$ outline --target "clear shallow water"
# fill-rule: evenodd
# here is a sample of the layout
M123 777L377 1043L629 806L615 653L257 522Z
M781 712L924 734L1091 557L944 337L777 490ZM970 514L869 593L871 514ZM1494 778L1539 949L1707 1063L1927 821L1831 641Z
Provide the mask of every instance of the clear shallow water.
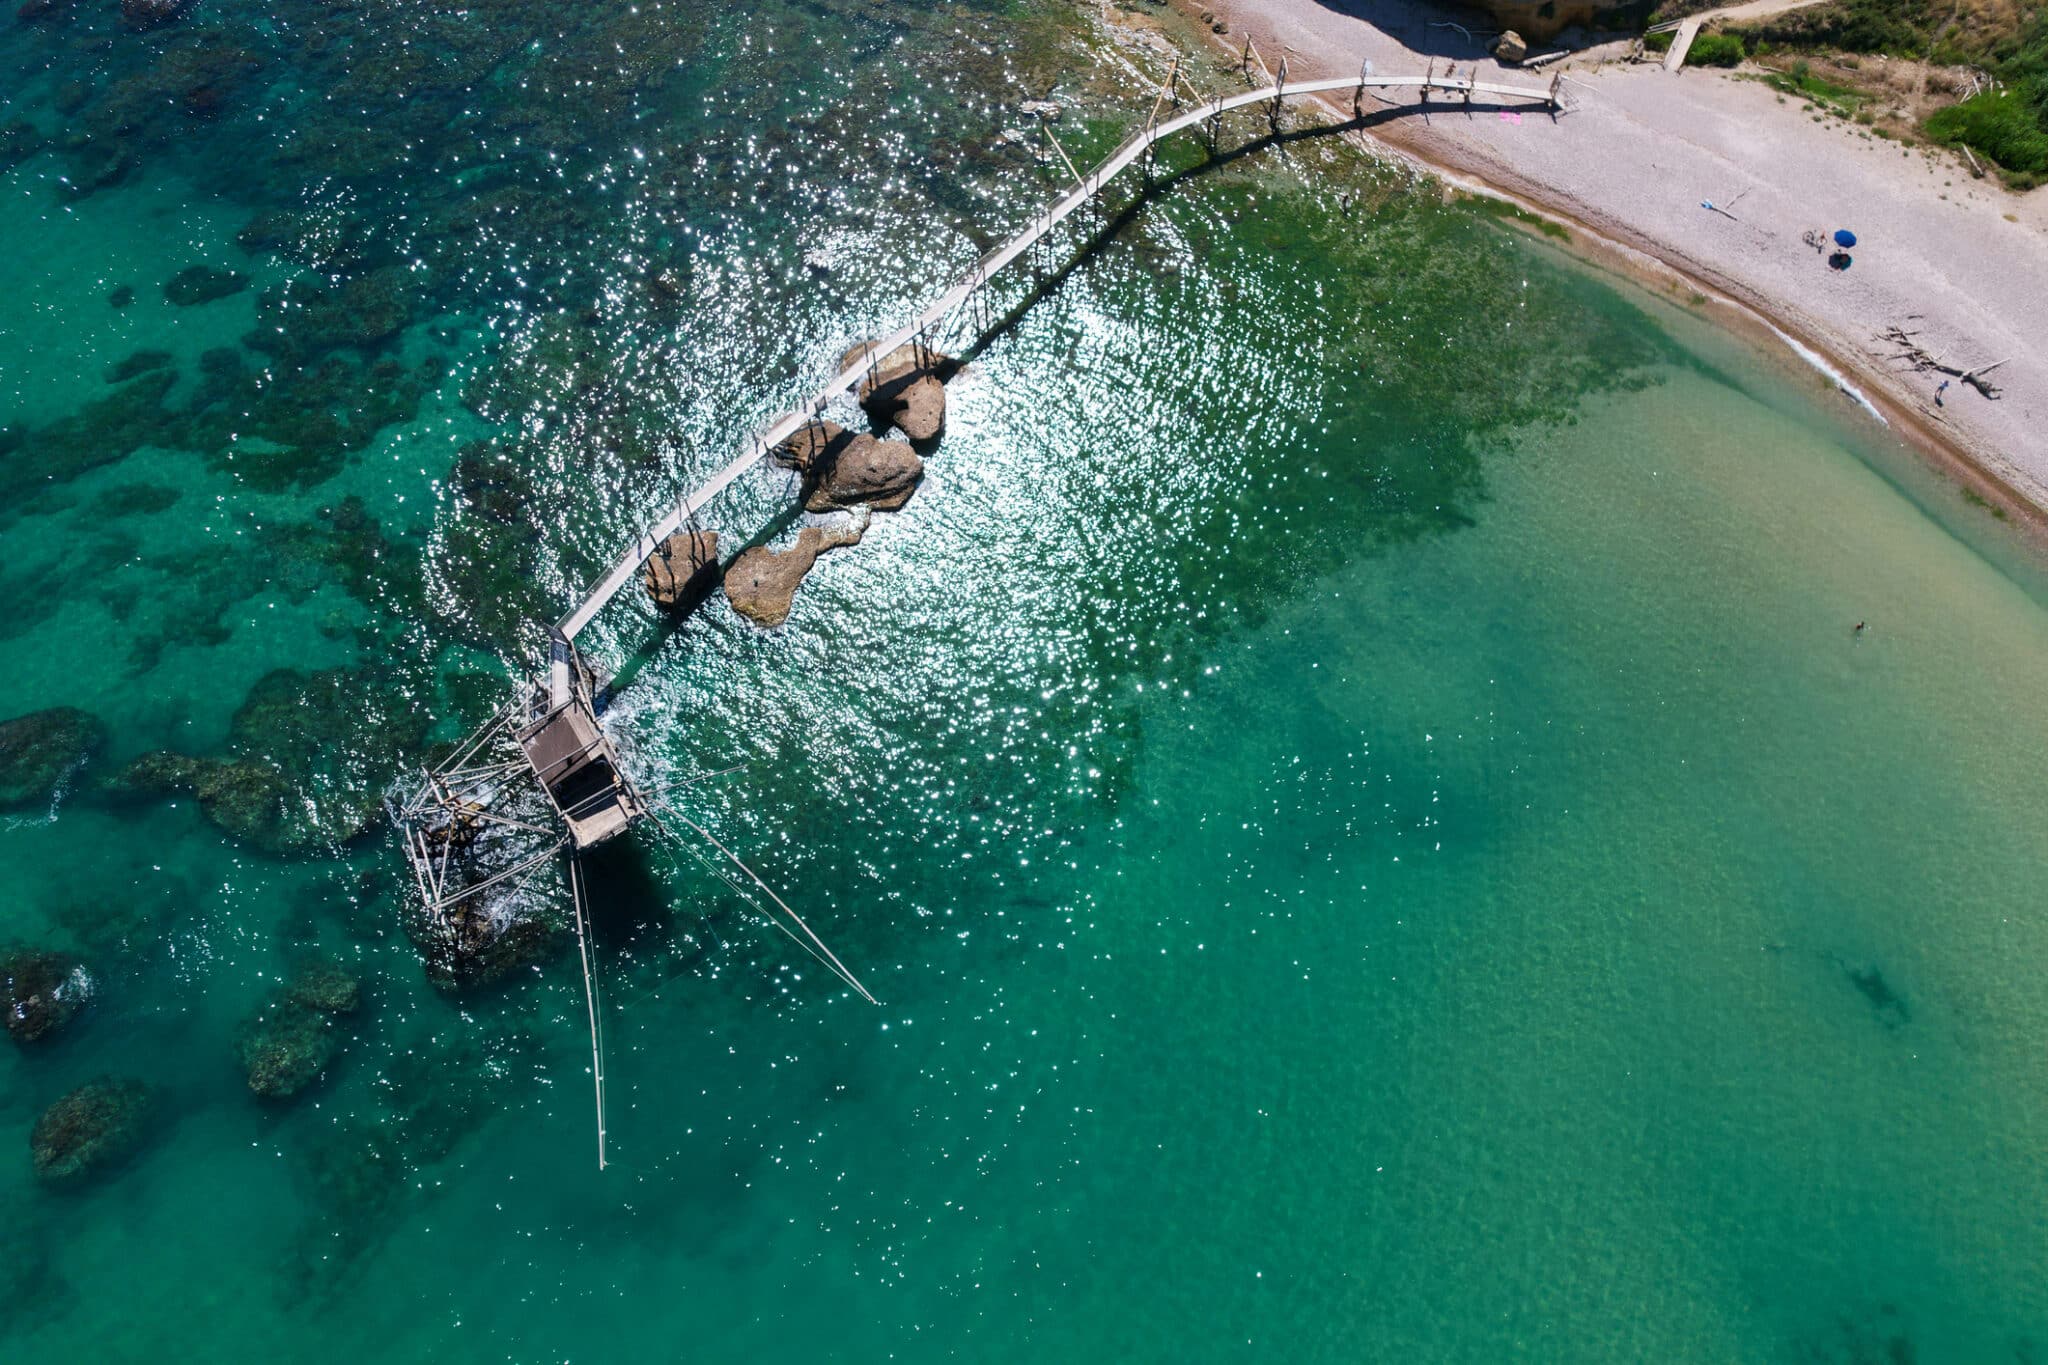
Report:
M592 1171L580 982L564 957L482 996L438 995L401 929L395 852L383 835L271 855L177 803L114 801L99 784L145 749L219 753L249 690L274 668L348 668L377 719L300 712L261 738L313 792L378 786L414 749L385 741L394 713L454 730L499 684L522 618L556 611L650 503L764 417L1051 184L1028 158L985 152L1010 100L1077 66L1075 146L1106 145L1131 113L1113 57L1061 12L677 9L625 77L608 7L565 37L485 7L458 21L398 5L345 14L340 38L226 28L266 63L200 137L143 136L130 178L65 205L47 152L0 179L10 241L6 397L31 455L133 347L171 350L178 379L139 428L93 413L94 465L10 494L1 580L17 612L0 716L69 701L105 718L108 744L55 810L7 817L5 936L81 950L100 991L56 1041L0 1053L0 1203L21 1247L0 1283L10 1344L123 1358L270 1352L305 1358L1035 1357L2025 1361L2045 1334L2040 1007L2043 609L1921 508L1970 513L1908 476L1825 393L1467 213L1425 200L1324 142L1249 158L1152 201L974 357L918 498L816 569L781 631L746 628L719 604L666 639L636 603L606 617L595 652L628 672L622 731L653 786L743 761L687 801L799 905L887 1003L879 1013L820 981L677 850L648 837L593 866L612 1046L614 1169ZM292 1106L259 1104L234 1059L239 1025L308 948L348 961L368 993L327 1076ZM164 1116L132 1163L77 1192L36 1188L24 1136L44 1103L104 1071L156 1083ZM399 43L486 64L469 91L425 76L393 120L417 159L277 125L341 81L322 44ZM397 312L275 352L242 344L273 282L334 289L411 258ZM151 40L17 26L3 41L32 80L7 110L53 132L66 62L111 89ZM293 393L323 366L366 438L290 426L242 387L193 412L205 349L222 345ZM156 291L195 259L247 271L248 292L178 309ZM279 202L317 208L282 252L233 240ZM602 113L515 89L603 76ZM783 493L766 479L720 516L745 538ZM271 432L246 465L211 410ZM450 167L497 146L500 165L471 183Z

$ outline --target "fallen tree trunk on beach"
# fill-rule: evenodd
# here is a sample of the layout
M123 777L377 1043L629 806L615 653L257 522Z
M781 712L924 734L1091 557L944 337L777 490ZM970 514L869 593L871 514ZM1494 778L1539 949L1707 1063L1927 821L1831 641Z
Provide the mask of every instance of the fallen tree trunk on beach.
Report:
M1900 348L1890 359L1907 361L1918 372L1932 371L1948 375L1976 389L1989 400L2001 397L2001 390L1984 376L2008 363L2009 357L1988 364L1965 368L1946 363L1945 354L1931 353L1913 339L1919 335L1918 330L1909 330L1902 324L1893 324L1877 335L1877 339Z

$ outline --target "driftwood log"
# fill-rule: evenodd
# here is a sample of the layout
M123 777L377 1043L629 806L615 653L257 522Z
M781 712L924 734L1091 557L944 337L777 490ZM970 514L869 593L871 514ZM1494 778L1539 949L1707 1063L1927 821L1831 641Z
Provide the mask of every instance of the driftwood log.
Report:
M2001 390L1985 376L2007 363L2009 358L1971 367L1961 367L1948 362L1945 353L1931 353L1915 339L1920 333L1917 329L1910 329L1902 323L1891 325L1876 336L1878 340L1898 349L1887 358L1906 361L1915 371L1944 373L1976 389L1989 400L2001 397Z

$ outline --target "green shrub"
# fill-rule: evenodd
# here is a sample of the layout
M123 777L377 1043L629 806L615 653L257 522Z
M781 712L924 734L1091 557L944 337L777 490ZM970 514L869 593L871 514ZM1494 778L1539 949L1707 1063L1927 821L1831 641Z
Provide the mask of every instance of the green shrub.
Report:
M2029 178L2048 176L2048 128L2044 128L2041 108L2023 92L2002 89L1981 93L1932 115L1925 124L1928 134L1944 144L1965 145L2007 170Z
M1688 64L1697 66L1730 67L1738 65L1747 55L1743 40L1733 34L1704 33L1697 36L1686 58Z
M1670 30L1658 33L1646 34L1643 41L1646 49L1652 52L1666 52L1670 48L1674 35Z

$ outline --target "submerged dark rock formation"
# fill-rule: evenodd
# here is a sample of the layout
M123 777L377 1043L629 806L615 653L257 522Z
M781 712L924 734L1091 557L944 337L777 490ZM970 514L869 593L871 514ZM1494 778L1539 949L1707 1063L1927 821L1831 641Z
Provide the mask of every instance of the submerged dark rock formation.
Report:
M374 672L333 669L312 674L281 668L259 680L231 721L228 755L202 758L163 750L142 755L110 783L115 793L134 796L192 795L209 821L237 839L269 853L296 853L346 842L364 833L381 809L381 786L403 756L416 749L424 736L424 723L405 699L387 692Z
M0 808L38 804L49 799L65 776L87 761L103 740L103 728L96 718L74 707L55 707L0 722Z
M323 1074L338 1048L332 1016L357 1010L361 999L360 981L338 967L323 965L306 969L283 986L243 1027L237 1047L251 1092L268 1099L289 1099Z
M46 142L34 125L24 120L16 119L0 125L0 175L41 151Z
M566 948L570 937L566 927L535 905L484 893L437 917L417 908L406 917L407 932L421 952L428 979L439 989L457 994L493 986L516 972L550 960Z
M58 1184L74 1181L90 1172L111 1167L132 1154L141 1144L146 1124L156 1105L145 1083L131 1079L101 1078L76 1089L49 1106L37 1120L29 1137L35 1173L41 1179Z
M657 548L644 567L643 576L650 596L659 609L675 613L687 612L702 602L717 585L719 578L718 533L710 530L688 529L672 535Z
M805 526L792 546L781 551L757 546L738 555L724 578L728 600L737 612L760 625L775 626L787 619L796 591L821 554L835 547L859 543L868 525L865 513L854 519L822 527Z
M170 352L157 349L143 349L133 353L107 370L106 377L109 383L122 383L143 374L163 369L172 364L174 358Z
M189 6L190 0L121 0L120 13L125 26L134 31L144 31L164 25L180 17Z
M0 951L0 1009L4 1009L4 1027L11 1038L24 1044L42 1040L69 1021L90 997L92 984L81 963L66 954L21 947Z
M164 296L173 306L186 307L200 305L241 292L248 287L248 276L231 269L220 269L202 264L196 264L178 271L164 286Z

